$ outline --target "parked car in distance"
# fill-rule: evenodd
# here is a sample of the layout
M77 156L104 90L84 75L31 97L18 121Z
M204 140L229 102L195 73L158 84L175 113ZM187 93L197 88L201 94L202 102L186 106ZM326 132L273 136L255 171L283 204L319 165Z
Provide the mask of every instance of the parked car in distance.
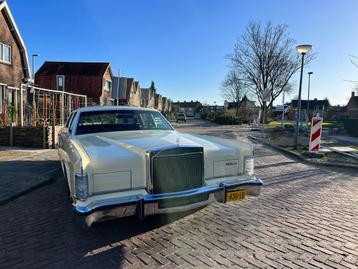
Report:
M181 112L177 113L176 117L176 121L177 123L181 121L186 122L186 117L185 113Z
M213 202L237 202L249 195L258 196L263 182L254 176L254 165L253 146L248 143L221 139L216 137L186 134L176 132L169 122L156 110L144 108L103 106L80 108L72 112L64 129L59 136L59 154L64 176L67 182L75 216L88 226L95 222L128 216L136 216L141 219L148 215L181 212L202 207Z

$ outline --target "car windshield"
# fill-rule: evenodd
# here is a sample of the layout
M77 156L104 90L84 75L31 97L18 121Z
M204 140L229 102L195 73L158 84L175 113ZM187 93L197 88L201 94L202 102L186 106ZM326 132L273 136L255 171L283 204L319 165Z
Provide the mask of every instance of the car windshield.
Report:
M81 112L76 132L77 135L102 132L121 131L146 130L173 130L172 126L168 122L162 115L162 114L156 111L136 110L110 110L108 111L103 111Z

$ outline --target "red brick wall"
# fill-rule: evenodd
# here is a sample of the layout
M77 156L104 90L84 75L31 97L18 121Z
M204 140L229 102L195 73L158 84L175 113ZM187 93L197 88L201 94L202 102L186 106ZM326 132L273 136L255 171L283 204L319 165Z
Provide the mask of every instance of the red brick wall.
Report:
M23 67L21 59L20 51L5 19L3 12L0 12L0 42L11 46L12 62L11 64L8 64L0 62L0 82L7 84L10 86L14 86L19 87L24 77L23 71Z
M94 98L96 97L98 98L101 96L102 86L102 77L98 76L65 76L65 91L75 93L88 95L86 96ZM57 82L56 75L36 75L35 79L35 83L38 87L50 89L57 90Z
M105 90L103 83L103 81L107 80L112 81L112 77L109 68L108 68L105 73L102 80L102 86L101 90L102 90L100 98L100 105L105 105L107 104L107 100L110 96L111 98L111 91L109 91Z
M65 76L65 91L80 94L86 95L89 99L88 105L91 105L92 101L98 105L102 105L106 103L107 98L111 96L111 91L104 91L103 80L106 79L112 81L111 73L108 69L103 77L101 76ZM57 83L56 75L35 75L35 83L38 87L56 90L57 88L56 81Z

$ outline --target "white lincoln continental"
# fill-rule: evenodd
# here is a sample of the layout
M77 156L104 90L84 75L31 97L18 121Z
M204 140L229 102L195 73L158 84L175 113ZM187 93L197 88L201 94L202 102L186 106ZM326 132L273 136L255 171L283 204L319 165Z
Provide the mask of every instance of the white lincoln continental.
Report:
M122 106L123 107L96 107L80 108L72 113L63 131L59 136L59 154L64 175L67 182L75 213L88 227L94 222L134 215L142 219L148 215L180 212L202 207L212 202L233 202L244 199L246 195L258 196L263 182L254 176L254 160L252 144L222 139L215 137L180 133L176 132L169 122L157 110Z

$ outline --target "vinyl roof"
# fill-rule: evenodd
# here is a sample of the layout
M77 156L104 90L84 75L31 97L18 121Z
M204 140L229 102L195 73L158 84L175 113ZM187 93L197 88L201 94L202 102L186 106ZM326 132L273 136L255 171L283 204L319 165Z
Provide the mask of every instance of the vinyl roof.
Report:
M140 107L130 106L92 106L88 107L82 107L77 109L76 111L79 112L83 112L102 111L109 111L114 110L112 111L121 110L131 110L150 111L157 111L157 110L149 108Z

